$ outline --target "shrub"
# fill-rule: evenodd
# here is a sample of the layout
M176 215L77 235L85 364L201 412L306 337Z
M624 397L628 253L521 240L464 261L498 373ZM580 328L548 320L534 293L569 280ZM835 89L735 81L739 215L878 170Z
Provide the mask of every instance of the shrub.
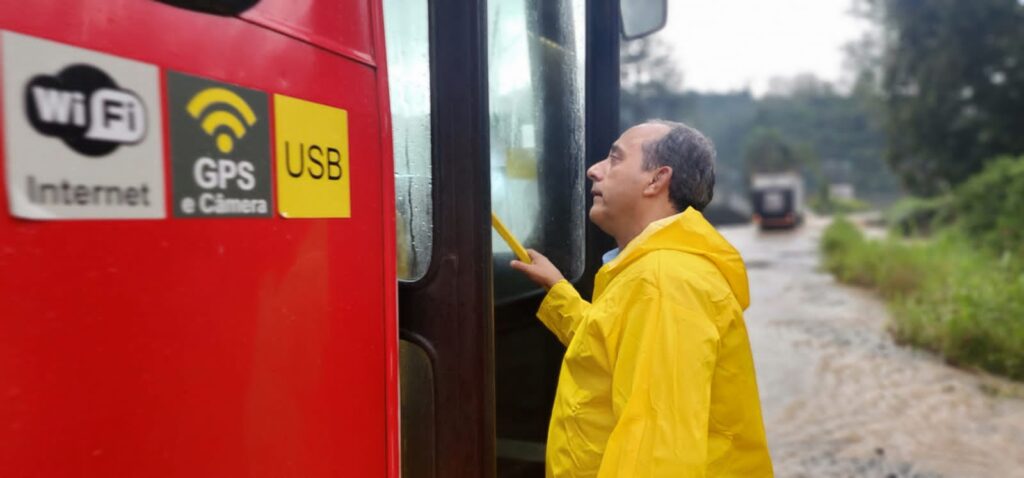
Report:
M889 329L898 341L935 351L952 363L975 366L1024 381L1024 278L1019 264L999 258L974 246L971 240L956 232L941 234L931 241L913 244L892 240L867 241L854 224L838 218L824 233L821 242L825 265L842 282L875 288L889 301L894 314Z
M840 216L824 233L822 239L822 247L824 254L826 268L842 281L867 286L874 285L874 265L870 260L872 255L867 250L867 244L863 235L856 226Z
M959 225L965 234L981 245L998 254L1008 253L1019 259L1024 253L1024 158L1014 158L1004 157L991 162L979 173L965 181L955 192L956 206L960 212Z
M952 195L946 195L930 198L906 197L893 204L885 213L885 219L891 231L902 236L926 236L952 223L955 218L954 199Z
M997 260L978 252L964 239L953 244L920 246L921 248L941 248L948 273L929 275L915 294L904 296L893 302L894 319L890 329L898 340L938 352L952 363L975 366L1020 380L1024 380L1024 278L1010 267L1000 265Z
M849 222L837 219L825 232L822 241L826 267L844 282L877 288L889 301L894 313L890 329L898 341L935 351L952 363L974 366L1024 381L1024 162L1023 158L999 158L960 185L952 194L930 199L911 198L900 201L886 213L890 228L903 235L929 235L929 239L912 244L895 240L869 241Z

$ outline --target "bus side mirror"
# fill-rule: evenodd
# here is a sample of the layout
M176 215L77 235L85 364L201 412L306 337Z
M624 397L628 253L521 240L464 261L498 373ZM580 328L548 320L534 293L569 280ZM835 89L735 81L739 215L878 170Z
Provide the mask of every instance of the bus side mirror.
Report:
M665 26L667 18L667 0L620 0L620 13L622 32L623 37L628 40L637 39L651 34L661 29Z

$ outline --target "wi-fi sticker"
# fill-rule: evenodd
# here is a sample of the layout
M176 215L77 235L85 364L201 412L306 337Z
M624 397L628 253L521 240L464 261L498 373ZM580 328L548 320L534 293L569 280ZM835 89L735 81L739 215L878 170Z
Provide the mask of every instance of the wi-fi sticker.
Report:
M217 149L226 155L234 149L235 142L245 136L248 127L252 126L257 121L257 117L249 105L237 94L225 88L219 87L212 87L200 91L188 102L186 109L191 116L200 122L201 127L206 134L215 137Z

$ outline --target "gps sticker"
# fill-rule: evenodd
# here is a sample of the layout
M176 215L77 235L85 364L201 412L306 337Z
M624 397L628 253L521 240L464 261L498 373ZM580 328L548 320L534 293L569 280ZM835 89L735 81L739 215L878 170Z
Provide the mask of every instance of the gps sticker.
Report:
M170 131L171 161L174 217L272 217L268 99L266 93L175 72L167 71L168 116Z
M165 218L163 161L158 70L155 66L9 32L2 32L3 54L3 87L6 148L7 186L12 215L34 219L72 219Z

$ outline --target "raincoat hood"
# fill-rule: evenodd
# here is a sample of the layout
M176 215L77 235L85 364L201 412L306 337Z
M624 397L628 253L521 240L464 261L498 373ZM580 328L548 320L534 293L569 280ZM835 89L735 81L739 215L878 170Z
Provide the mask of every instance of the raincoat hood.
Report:
M599 295L607 284L630 264L649 252L660 250L675 250L703 257L713 263L727 281L740 305L745 310L750 304L749 286L745 267L739 252L723 237L714 228L703 216L700 212L692 208L688 208L683 212L651 223L635 238L628 244L618 256L601 268L595 281L595 296Z

